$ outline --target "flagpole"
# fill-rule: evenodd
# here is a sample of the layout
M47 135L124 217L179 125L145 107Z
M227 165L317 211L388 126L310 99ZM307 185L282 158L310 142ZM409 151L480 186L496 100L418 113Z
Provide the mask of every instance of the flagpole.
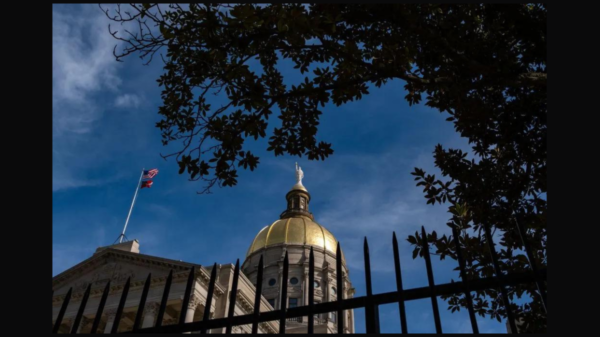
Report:
M143 168L137 185L135 193L133 199L127 218L122 232L120 236L119 243L123 243L122 242L128 223L137 195L144 172L144 168Z

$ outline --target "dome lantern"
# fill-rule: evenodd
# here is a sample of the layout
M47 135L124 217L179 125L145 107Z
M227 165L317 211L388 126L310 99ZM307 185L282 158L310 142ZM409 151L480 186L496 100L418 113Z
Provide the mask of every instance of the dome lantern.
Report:
M296 183L286 195L287 204L287 208L280 216L281 219L283 219L300 215L308 217L312 220L314 220L314 216L309 210L310 195L308 191L302 183L302 181L304 174L301 168L296 162Z

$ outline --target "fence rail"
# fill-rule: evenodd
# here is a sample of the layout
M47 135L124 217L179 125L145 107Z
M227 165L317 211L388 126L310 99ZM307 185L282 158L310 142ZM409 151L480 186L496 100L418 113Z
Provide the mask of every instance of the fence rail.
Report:
M172 270L166 281L161 302L154 327L140 328L142 314L148 292L151 277L149 273L142 292L132 332L167 333L176 333L197 331L204 333L211 329L225 328L227 333L231 333L232 327L240 325L252 325L252 332L257 334L259 322L279 321L279 333L285 333L286 321L301 321L303 316L307 316L307 333L314 333L314 320L323 321L314 315L336 312L337 333L344 334L344 310L365 308L366 333L379 333L378 306L398 302L401 328L402 333L409 333L406 318L405 301L431 298L436 332L442 333L441 321L436 297L457 294L465 294L466 301L473 333L479 333L472 302L471 292L492 289L499 289L503 303L510 303L507 294L506 287L527 283L535 283L542 303L542 308L546 310L546 297L545 282L547 278L547 270L535 265L529 244L525 239L524 230L517 225L532 271L519 273L505 274L501 272L489 228L484 228L495 272L493 277L471 280L464 279L465 266L457 236L454 230L454 243L457 249L457 257L462 281L435 285L428 244L424 228L422 228L423 240L422 244L428 279L428 286L403 290L398 245L395 232L392 239L397 290L392 292L372 294L369 248L367 238L364 242L364 254L366 289L366 296L343 299L344 289L341 260L336 258L338 295L336 300L328 302L314 303L314 254L311 247L309 258L308 305L288 308L286 301L281 301L282 308L266 312L259 312L263 278L263 259L261 255L258 268L254 309L252 314L234 316L234 312L240 268L238 259L235 266L228 316L223 318L209 319L210 310L205 310L203 320L185 323L184 309L188 306L196 268L191 268L183 300L179 323L163 326L162 321L173 276ZM111 333L117 333L120 321L129 290L130 281L129 277L124 286ZM110 287L110 281L104 289L92 327L91 332L96 334ZM91 283L84 294L70 333L77 333L90 292ZM53 333L57 333L72 295L72 287L67 293L53 327ZM215 262L211 272L205 308L210 308L216 280L217 266ZM282 288L281 298L286 298L289 263L286 251L283 263ZM509 305L505 305L510 328L513 333L518 332L514 315ZM338 241L336 256L341 256L341 249Z

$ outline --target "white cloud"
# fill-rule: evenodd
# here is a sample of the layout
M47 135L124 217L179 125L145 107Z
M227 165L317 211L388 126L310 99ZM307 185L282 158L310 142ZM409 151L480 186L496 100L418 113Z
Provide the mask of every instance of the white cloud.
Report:
M109 21L96 5L53 5L53 12L53 136L53 191L86 186L98 185L118 178L113 176L104 175L102 180L89 178L90 170L94 168L110 154L114 156L115 152L106 151L115 138L105 132L99 133L101 123L105 117L104 102L101 95L118 92L122 82L118 73L120 65L115 59L112 53L114 46L119 44L108 32ZM121 104L139 105L140 99L135 95L124 95Z
M86 133L90 131L94 123L100 116L102 111L96 108L92 100L92 95L103 90L117 90L121 82L117 74L118 64L112 55L112 49L117 42L108 34L107 29L108 22L96 6L79 6L77 12L66 13L62 11L53 10L53 125L54 137L59 137L65 133Z
M116 107L125 108L138 108L141 104L142 100L141 99L138 95L132 94L122 94L124 95L119 95L115 100L115 105Z

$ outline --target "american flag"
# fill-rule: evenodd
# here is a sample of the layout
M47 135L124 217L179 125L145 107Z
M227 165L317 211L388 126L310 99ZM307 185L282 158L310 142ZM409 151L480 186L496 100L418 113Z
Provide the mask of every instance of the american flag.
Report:
M142 179L148 179L152 178L158 173L158 169L152 169L150 170L146 170L143 172L143 176Z

